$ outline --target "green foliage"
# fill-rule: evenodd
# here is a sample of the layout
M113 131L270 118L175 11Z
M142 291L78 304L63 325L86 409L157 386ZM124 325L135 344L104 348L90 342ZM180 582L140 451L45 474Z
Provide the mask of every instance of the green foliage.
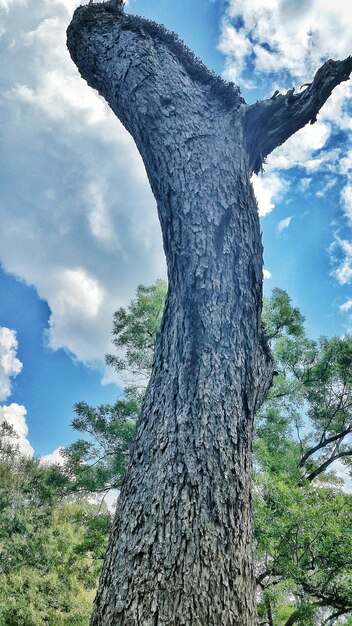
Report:
M106 356L107 363L113 366L131 384L125 390L123 399L118 399L114 405L102 405L96 408L90 406L83 402L75 405L76 416L72 423L73 428L85 435L67 448L64 453L66 459L65 470L72 490L77 493L106 492L113 488L118 488L121 484L127 468L130 450L135 432L135 423L140 410L146 386L150 376L153 360L156 338L161 322L167 290L166 282L158 280L151 287L139 286L137 290L136 299L132 301L127 310L121 308L114 314L113 333L113 343L120 354Z
M352 422L352 350L351 337L313 340L305 338L302 317L296 309L289 311L290 301L286 294L274 289L271 299L266 302L264 322L270 334L277 372L272 387L264 404L257 415L255 445L255 532L257 548L257 577L260 593L258 608L259 623L271 626L333 626L341 616L348 616L352 611L352 563L351 558L352 532L352 497L336 487L339 483L332 470L334 460L344 461L347 469L352 453L352 446L349 440Z
M139 399L131 396L119 400L113 405L102 405L96 408L91 407L82 401L75 406L76 416L72 424L75 430L90 436L89 440L80 438L64 450L65 463L64 470L69 482L69 488L76 493L88 493L105 492L120 486L127 468L129 453L134 437L135 429L135 423L140 407Z
M98 507L87 502L69 500L62 495L67 488L67 479L58 466L44 467L36 460L23 457L15 446L0 457L0 626L88 626L92 603L110 526L110 516L106 510L100 511ZM0 438L0 449L6 449L7 433Z
M291 300L286 292L278 288L274 288L270 299L264 299L262 317L267 337L271 340L287 334L294 337L300 337L304 335L304 318L298 308L291 307Z
M255 528L259 592L258 615L260 624L272 626L316 626L334 614L348 615L351 611L351 566L348 546L352 544L351 511L351 497L338 491L333 473L326 471L337 457L348 463L350 451L347 440L351 423L351 338L310 340L305 335L303 317L284 291L275 289L264 305L263 320L272 344L277 373L265 403L257 415L254 447L255 455ZM114 406L90 407L84 403L77 405L74 428L89 436L89 440L80 439L66 451L66 473L74 489L86 491L103 491L120 485L127 466L128 452L133 439L135 422L152 365L154 348L166 293L166 285L159 281L151 287L139 287L136 298L127 311L120 309L114 317L113 343L123 356L108 355L107 360L121 373L132 378L134 384ZM314 482L318 476L320 483L318 488Z
M256 479L255 512L255 532L257 544L257 555L259 570L258 579L263 592L259 608L260 614L265 615L269 597L274 625L285 625L290 616L296 615L295 623L302 625L308 623L319 624L319 611L324 607L331 613L337 611L344 613L352 612L352 583L350 550L352 535L352 497L328 487L316 487L311 484L301 486L268 474L260 474ZM307 621L307 613L311 621Z
M161 324L167 290L167 284L162 280L157 280L154 284L148 287L141 285L137 288L136 298L128 307L128 311L121 308L114 314L113 329L113 343L120 354L106 354L106 363L113 366L130 384L145 387L148 382L153 362L156 336ZM125 356L120 356L122 350Z
M15 433L5 422L0 428L0 626L88 626L94 596L112 518L105 507L89 504L84 498L119 487L125 474L135 431L135 424L151 369L156 335L159 328L166 294L166 284L159 280L152 287L138 287L136 300L132 302L128 310L120 309L114 317L114 344L124 356L107 355L107 361L115 366L121 375L129 376L133 384L114 405L104 405L94 408L83 402L77 404L73 428L84 435L64 451L64 466L41 466L39 462L22 456L13 442Z
M285 420L295 439L298 453L297 464L301 469L302 475L311 481L319 476L323 480L323 474L337 458L347 467L351 465L352 451L351 437L352 427L352 337L336 338L321 338L315 341L306 339L302 325L298 326L297 320L303 320L296 308L292 310L292 315L288 314L289 299L283 297L282 291L275 289L270 300L266 302L264 323L267 328L276 329L272 346L278 375L274 377L274 382L267 399L258 416L258 435L262 432L263 422L272 420L272 412L280 412L280 420ZM285 324L280 325L278 312L282 306L284 301ZM296 322L291 324L293 318Z

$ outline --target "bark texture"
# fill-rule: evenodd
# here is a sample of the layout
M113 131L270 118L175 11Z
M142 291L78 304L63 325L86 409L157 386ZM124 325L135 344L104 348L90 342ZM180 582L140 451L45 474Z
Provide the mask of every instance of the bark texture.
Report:
M261 327L262 273L262 249L256 203L250 182L251 171L260 169L262 158L315 115L329 94L313 86L294 100L295 116L285 110L291 106L287 95L248 108L236 87L211 74L174 35L159 25L124 13L120 3L110 2L77 8L68 32L68 46L73 59L86 82L99 91L134 138L143 159L158 208L168 269L169 291L152 374L138 426L129 469L120 496L109 547L92 618L91 626L254 626L255 620L251 498L251 453L253 414L271 383L272 362ZM345 65L334 64L342 81L352 63L346 60ZM331 75L329 64L318 85L325 85Z

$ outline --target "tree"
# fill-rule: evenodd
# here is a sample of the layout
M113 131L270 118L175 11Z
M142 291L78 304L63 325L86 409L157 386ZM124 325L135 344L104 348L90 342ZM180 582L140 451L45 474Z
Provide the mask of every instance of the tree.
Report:
M118 399L114 405L102 405L93 408L82 401L75 406L76 416L72 423L73 429L90 437L79 439L64 450L65 462L64 471L68 479L68 488L74 493L106 493L121 486L127 467L130 451L135 434L135 425L151 373L156 339L160 326L167 290L166 282L160 279L150 286L140 285L137 289L136 298L130 303L128 310L121 308L114 314L112 343L118 349L118 354L106 354L106 364L113 366L119 374L130 385L124 389L123 397Z
M352 614L352 569L350 549L352 537L352 497L329 485L323 487L314 485L299 486L288 476L265 473L256 477L255 514L255 532L257 547L258 612L259 624L267 626L318 626L334 623L333 618Z
M105 549L110 522L110 513L87 501L67 499L61 495L67 488L67 481L59 466L44 467L37 460L23 456L14 443L14 431L5 423L0 430L0 626L87 626L95 591L96 583Z
M65 460L63 471L68 480L67 485L67 493L80 494L106 494L112 489L118 489L121 485L126 472L130 451L135 433L135 425L140 403L133 397L127 397L123 399L118 399L114 405L101 405L95 408L84 402L78 403L75 408L76 416L72 423L74 429L89 436L90 439L80 438L64 450L62 454Z
M275 362L277 369L274 384L258 417L257 423L263 423L263 415L267 428L271 421L275 424L277 413L287 425L294 426L296 437L296 459L301 481L306 480L310 482L319 477L338 460L344 464L347 470L351 467L352 447L352 336L327 338L322 336L319 340L310 340L305 336L303 324L304 319L298 310L291 307L287 294L281 290L276 289L264 307L264 321L268 335L272 342Z
M298 310L293 308L286 293L275 288L270 299L266 300L264 306L264 322L271 341L277 372L271 389L266 400L256 417L255 449L255 530L259 602L258 607L259 623L268 626L333 626L340 617L352 615L352 563L350 549L352 542L352 496L338 490L336 477L333 471L333 459L344 461L347 472L352 454L351 430L352 410L352 340L351 336L313 341L306 338L304 331L304 319Z
M119 357L115 354L106 354L106 364L113 366L128 385L127 394L139 397L144 394L150 377L154 356L157 332L159 331L165 304L165 299L167 291L167 283L159 278L152 286L138 285L136 297L130 304L127 311L122 307L114 314L113 329L113 345L119 350ZM125 351L125 356L121 356L121 349Z
M262 249L256 203L250 181L251 173L260 171L265 157L306 123L312 122L335 86L350 76L352 60L326 62L307 89L297 94L290 92L248 107L236 87L211 74L174 35L155 23L124 13L122 4L113 1L77 8L68 30L68 48L84 79L102 94L135 140L141 154L157 203L168 269L168 293L150 381L139 419L129 467L122 489L91 626L129 625L154 626L158 624L223 626L231 625L252 626L255 620L251 483L253 417L272 382L272 360L261 324Z

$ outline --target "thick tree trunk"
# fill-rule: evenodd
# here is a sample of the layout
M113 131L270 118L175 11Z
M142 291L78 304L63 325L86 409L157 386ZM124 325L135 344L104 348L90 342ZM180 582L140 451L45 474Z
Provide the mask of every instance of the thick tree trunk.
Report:
M247 107L236 88L210 73L173 35L154 23L124 14L114 1L78 8L68 31L68 48L84 79L102 94L134 138L142 156L157 203L168 267L169 291L151 379L138 425L129 468L120 496L109 547L92 618L91 626L253 626L255 622L251 497L251 449L254 412L271 383L272 362L261 328L262 270L262 250L256 203L249 180L262 151L254 126L262 116L260 108ZM285 121L281 121L277 144L281 142ZM271 107L264 104L265 116Z

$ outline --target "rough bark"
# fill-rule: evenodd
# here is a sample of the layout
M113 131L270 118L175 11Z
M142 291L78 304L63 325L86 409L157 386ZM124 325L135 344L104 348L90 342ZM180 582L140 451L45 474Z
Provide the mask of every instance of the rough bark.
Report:
M83 77L107 100L114 112L133 136L144 162L157 204L168 268L169 291L151 379L139 421L129 469L120 495L108 552L95 604L91 626L254 626L255 618L251 498L251 454L253 413L272 382L272 362L261 327L262 273L262 249L256 203L249 178L258 163L254 120L266 120L265 110L276 119L270 104L260 111L246 105L237 88L209 72L175 36L152 22L125 14L114 1L78 8L68 30L68 48ZM320 97L309 109L311 118L321 105ZM276 145L289 131L280 129Z

